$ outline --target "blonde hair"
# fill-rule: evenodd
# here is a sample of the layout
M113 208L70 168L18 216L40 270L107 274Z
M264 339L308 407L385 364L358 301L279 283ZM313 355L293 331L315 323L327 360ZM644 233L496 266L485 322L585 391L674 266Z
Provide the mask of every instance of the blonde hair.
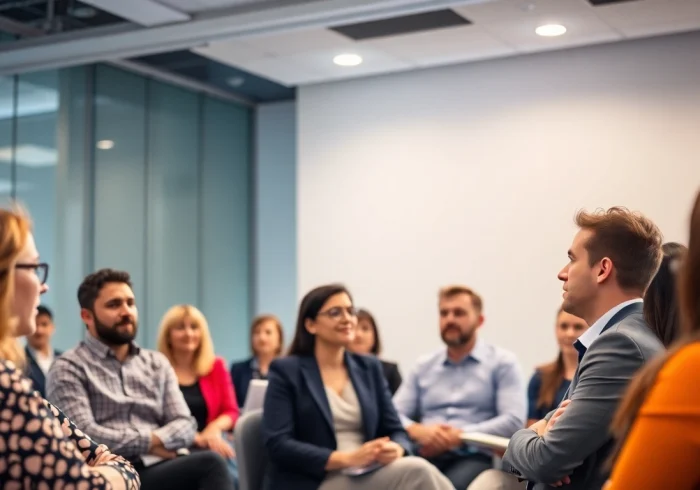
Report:
M12 307L15 291L15 268L19 254L21 253L31 232L31 221L28 215L16 203L12 210L0 209L0 359L11 361L21 367L25 360L23 351L16 337L17 318L12 316Z
M193 365L195 371L198 376L205 376L211 372L215 359L213 343L205 316L195 306L189 305L178 305L170 308L165 314L160 323L157 345L157 349L167 357L172 365L174 361L172 347L170 340L170 333L173 328L183 323L185 319L189 319L201 330L201 339L200 344L194 356Z

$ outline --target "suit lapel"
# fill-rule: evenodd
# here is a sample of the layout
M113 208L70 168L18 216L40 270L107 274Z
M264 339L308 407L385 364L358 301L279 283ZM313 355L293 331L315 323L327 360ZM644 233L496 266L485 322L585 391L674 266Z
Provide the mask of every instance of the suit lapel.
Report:
M631 314L639 313L643 313L643 303L639 302L635 302L623 308L614 315L606 324L599 335L599 336ZM568 399L571 393L576 386L578 381L578 371L583 355L580 354L579 361L579 365L572 381L563 399Z
M610 328L618 323L631 314L643 312L643 302L636 302L626 306L619 311L610 319L602 330L601 334Z
M314 357L300 357L302 374L308 387L310 394L320 410L332 434L336 433L335 432L332 416L330 408L318 365Z
M358 364L347 352L345 355L345 361L349 376L355 390L361 410L362 416L365 439L367 441L374 439L377 432L378 416L376 408L376 403L373 399L370 387L372 386L369 374L365 367Z

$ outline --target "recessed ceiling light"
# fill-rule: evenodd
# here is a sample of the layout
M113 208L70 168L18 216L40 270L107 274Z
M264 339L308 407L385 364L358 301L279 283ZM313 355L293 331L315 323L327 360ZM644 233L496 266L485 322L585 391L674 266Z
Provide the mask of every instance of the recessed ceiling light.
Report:
M362 63L362 57L356 54L341 54L334 57L333 62L340 66L356 66Z
M110 140L101 140L96 143L97 148L103 150L108 150L113 148L114 146L114 141Z
M542 25L536 28L536 34L546 37L554 37L562 35L567 32L567 28L562 25L558 24L545 24L547 25Z

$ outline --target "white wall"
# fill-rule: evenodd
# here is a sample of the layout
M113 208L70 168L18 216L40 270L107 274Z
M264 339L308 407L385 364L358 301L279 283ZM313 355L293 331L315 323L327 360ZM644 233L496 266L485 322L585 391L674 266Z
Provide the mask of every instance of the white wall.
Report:
M623 205L642 211L658 223L668 240L685 240L689 206L700 185L700 33L557 52L303 88L298 100L298 294L320 283L343 280L354 292L356 303L375 312L385 343L385 358L399 360L405 371L416 356L441 345L437 328L436 294L439 286L458 281L476 288L485 298L484 337L518 353L525 372L554 356L553 320L562 295L557 273L567 261L567 250L575 230L573 218L576 209Z

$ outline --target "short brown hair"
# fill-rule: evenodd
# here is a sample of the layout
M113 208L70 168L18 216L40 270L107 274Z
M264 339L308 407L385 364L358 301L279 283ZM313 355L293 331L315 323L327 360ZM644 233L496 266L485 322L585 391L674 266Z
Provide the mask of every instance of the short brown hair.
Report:
M463 285L450 285L440 289L439 294L439 300L448 299L461 294L465 294L471 297L472 304L477 311L481 313L483 309L483 302L481 296L472 289Z
M283 329L281 322L275 315L268 314L264 314L258 316L254 318L251 324L250 331L250 347L252 355L256 355L253 344L253 338L256 328L260 325L268 321L272 321L275 325L279 336L279 340L280 344L276 352L277 355L280 355L283 349L284 342L284 338Z
M618 286L624 290L645 292L657 271L661 262L663 237L658 227L641 213L633 212L623 207L611 207L608 211L600 209L592 213L580 210L575 217L576 224L582 229L589 230L593 233L585 245L591 266L606 257L612 261L615 267Z

